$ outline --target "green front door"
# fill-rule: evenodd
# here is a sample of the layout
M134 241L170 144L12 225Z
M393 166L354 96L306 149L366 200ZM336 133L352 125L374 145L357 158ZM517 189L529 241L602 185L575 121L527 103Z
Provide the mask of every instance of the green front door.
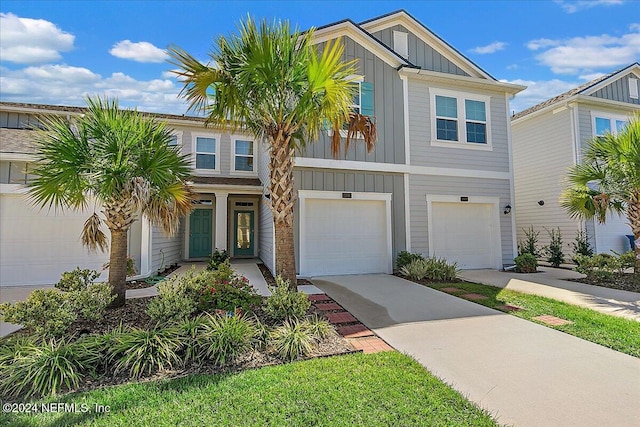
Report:
M254 256L254 211L234 211L234 256Z
M208 209L196 209L191 212L190 219L189 242L189 258L195 258L206 257L210 255L212 251L212 210Z

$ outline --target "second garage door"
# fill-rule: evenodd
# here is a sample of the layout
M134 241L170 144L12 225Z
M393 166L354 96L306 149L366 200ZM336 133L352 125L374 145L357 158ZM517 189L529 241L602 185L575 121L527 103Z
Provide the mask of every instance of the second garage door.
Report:
M498 264L499 244L499 232L495 223L495 209L493 204L475 203L458 203L432 202L431 206L430 237L430 242L432 246L431 254L439 257L443 257L452 262L456 262L461 269L489 268L496 268Z
M389 273L391 262L390 221L386 200L323 199L306 198L304 204L304 213L302 211L300 255L300 274L304 276L372 273Z

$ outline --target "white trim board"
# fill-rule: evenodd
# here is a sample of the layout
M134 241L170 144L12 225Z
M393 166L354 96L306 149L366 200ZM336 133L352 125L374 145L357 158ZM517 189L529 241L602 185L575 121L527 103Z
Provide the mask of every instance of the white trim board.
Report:
M401 164L384 163L327 159L322 159L303 157L296 157L295 162L295 168L302 168L335 169L351 171L361 171L385 173L405 173L419 175L425 175L474 178L485 179L510 179L510 171L492 171L473 169L462 169L439 167L421 166Z
M355 201L362 200L385 201L385 206L386 224L387 228L386 233L386 239L388 263L386 270L386 274L391 274L393 270L392 236L391 207L392 193L356 192L328 191L305 190L298 190L299 216L299 267L300 275L304 277L314 272L307 272L303 256L306 252L306 215L306 202L308 199L335 200L350 200ZM347 199L343 198L343 193L351 193L351 198Z

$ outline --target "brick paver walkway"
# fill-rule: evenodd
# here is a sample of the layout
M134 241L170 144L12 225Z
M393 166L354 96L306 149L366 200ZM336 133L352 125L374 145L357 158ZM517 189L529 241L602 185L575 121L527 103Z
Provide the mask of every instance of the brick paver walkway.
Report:
M313 294L308 296L314 307L320 311L323 311L329 322L335 326L338 333L345 338L356 351L361 351L365 353L375 353L383 351L392 351L393 348L364 325L350 313L325 294Z

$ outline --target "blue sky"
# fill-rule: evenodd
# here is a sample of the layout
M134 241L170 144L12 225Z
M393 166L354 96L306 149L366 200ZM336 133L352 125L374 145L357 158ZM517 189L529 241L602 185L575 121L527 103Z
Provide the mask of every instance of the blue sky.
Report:
M187 108L177 96L181 86L171 75L163 51L169 44L176 44L204 61L216 38L234 31L239 20L246 15L290 20L302 30L348 18L358 22L403 8L438 35L498 79L530 86L512 101L512 110L518 111L599 76L640 60L640 0L540 1L324 1L178 1L25 1L3 0L0 4L0 100L63 105L83 105L84 94L106 94L117 96L123 105L138 106L140 110L184 114Z

